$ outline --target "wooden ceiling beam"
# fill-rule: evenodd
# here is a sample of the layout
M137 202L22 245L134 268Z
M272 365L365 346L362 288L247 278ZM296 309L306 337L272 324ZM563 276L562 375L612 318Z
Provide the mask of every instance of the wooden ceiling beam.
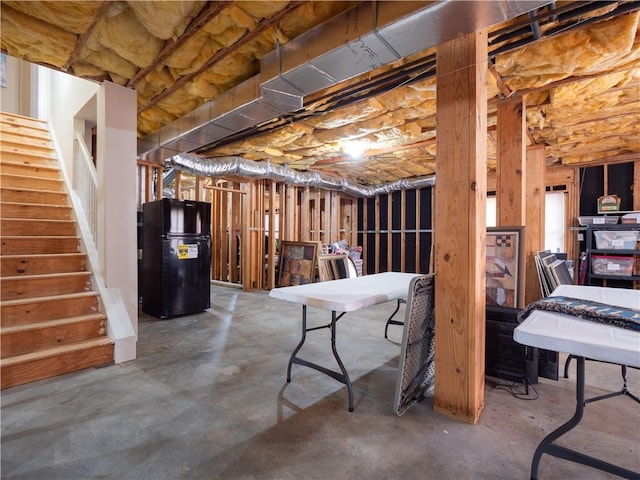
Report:
M293 13L307 3L307 1L302 1L298 2L293 2L273 16L262 20L255 29L246 34L229 48L219 50L197 70L176 80L172 87L164 90L150 100L148 103L138 110L138 114L142 113L173 93L205 71L247 43L272 26L276 24L287 15Z
M203 8L200 12L191 22L183 34L176 40L172 39L168 39L165 43L162 50L151 64L146 67L141 69L131 78L127 84L128 87L134 87L150 72L155 69L160 65L190 38L197 33L214 18L225 8L232 4L229 2L214 2Z
M106 0L99 8L91 24L87 30L80 35L68 60L60 69L66 73L72 65L78 59L84 45L89 37L94 31L99 19L103 16L111 4L111 0Z

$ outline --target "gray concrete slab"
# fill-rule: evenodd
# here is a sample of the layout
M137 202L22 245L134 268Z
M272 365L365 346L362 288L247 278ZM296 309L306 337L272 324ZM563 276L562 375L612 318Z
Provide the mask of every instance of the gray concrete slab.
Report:
M484 409L479 422L473 426L433 412L431 397L399 417L392 412L402 327L391 327L389 341L383 339L384 321L396 305L391 303L347 315L338 323L338 348L354 383L355 411L349 414L345 386L313 370L294 365L292 383L286 384L286 362L300 335L300 307L269 298L266 292L249 293L212 285L212 308L202 314L161 321L140 313L138 359L129 363L84 371L5 390L1 394L2 426L1 459L2 479L366 479L528 479L532 455L540 440L572 415L575 404L574 378L553 381L542 378L535 388L537 399L519 399L506 390L486 384ZM563 444L640 472L640 406L625 396L588 405L583 422L562 440ZM540 468L540 479L607 479L615 476L544 455ZM620 368L590 361L587 365L587 397L621 388ZM328 362L329 330L311 333L303 351L306 359ZM309 309L310 323L327 323L327 311ZM640 394L638 370L630 370L630 389Z

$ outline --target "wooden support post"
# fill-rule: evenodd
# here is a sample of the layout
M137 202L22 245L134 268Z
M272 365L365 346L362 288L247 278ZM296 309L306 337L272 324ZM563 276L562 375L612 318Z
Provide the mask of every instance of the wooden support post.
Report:
M415 261L414 268L413 272L420 273L421 244L420 240L421 234L421 212L420 208L421 202L421 189L417 189L415 193L415 224L416 228L415 247Z
M232 261L234 265L232 279L233 283L243 283L242 269L243 241L242 236L244 221L244 207L246 203L242 200L249 195L248 189L238 182L227 183L232 190L239 190L244 193L231 193L231 212L227 222L227 226L231 240L228 256L230 262ZM238 264L238 252L240 252L239 267Z
M525 216L526 152L526 130L525 105L522 97L499 102L497 110L497 188L496 192L497 218L497 226L520 226L525 225Z
M340 225L340 197L338 193L332 190L330 193L331 202L330 213L330 224L332 243L341 240Z
M437 99L436 120L438 132L436 164L436 194L438 206L435 212L435 271L436 361L434 410L473 423L477 422L484 405L485 271L487 146L486 141L487 107L487 31L485 29L452 40L436 47L437 71Z
M203 201L203 191L204 177L198 176L196 176L195 189L195 200L198 201Z
M272 290L276 285L275 281L276 253L276 241L277 237L275 229L276 225L275 219L276 217L276 182L272 180L269 183L269 205L268 203L269 213L268 221L269 237L267 259L268 264L267 273L267 288Z
M367 274L368 270L367 254L369 246L368 241L368 231L370 227L368 223L368 199L364 198L362 201L363 219L363 238L362 242L363 252L362 256L363 262L363 274Z
M633 209L636 211L640 211L640 160L636 160L634 163L634 169L633 192Z
M309 187L305 187L305 188L301 190L300 201L300 207L301 241L308 241L312 240L311 228L310 221L310 191Z
M164 197L163 192L163 171L162 167L157 167L159 168L155 169L156 173L156 183L155 200L160 200Z
M182 197L181 180L182 172L177 170L175 174L175 185L174 198L177 199L181 199Z
M380 224L380 197L379 195L375 197L375 251L374 256L375 260L374 273L380 272Z
M405 273L406 269L405 267L406 245L406 190L401 190L401 222L400 245L400 271Z
M544 249L545 227L545 149L542 144L526 148L526 163L527 181L525 186L526 200L525 261L524 306L541 298L542 294L540 288L535 260L536 253Z
M148 165L144 165L145 173L145 202L153 201L153 174L154 168Z
M392 214L393 210L393 196L390 192L387 195L387 264L386 271L392 271L393 257L393 236L392 234L393 218Z

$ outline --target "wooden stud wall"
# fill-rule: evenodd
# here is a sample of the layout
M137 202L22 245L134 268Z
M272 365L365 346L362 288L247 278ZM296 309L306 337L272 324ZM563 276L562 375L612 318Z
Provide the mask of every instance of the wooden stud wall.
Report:
M431 258L422 266L420 261L422 256L430 255L431 242L426 243L420 240L423 234L432 233L432 229L421 226L421 213L422 209L421 194L424 189L415 190L415 200L409 204L406 190L360 201L362 210L362 223L359 227L358 237L363 248L363 272L370 274L390 270L417 273L428 273ZM407 242L410 234L415 236L412 256L407 255ZM397 261L394 263L394 252L398 252ZM415 227L407 229L407 223L412 223ZM429 195L433 195L433 189L427 188ZM383 228L383 217L387 227ZM358 214L357 209L354 214L355 219ZM368 220L372 216L374 221ZM392 227L399 224L399 228ZM369 212L374 209L373 215ZM358 244L352 241L351 245ZM384 206L386 201L386 211Z

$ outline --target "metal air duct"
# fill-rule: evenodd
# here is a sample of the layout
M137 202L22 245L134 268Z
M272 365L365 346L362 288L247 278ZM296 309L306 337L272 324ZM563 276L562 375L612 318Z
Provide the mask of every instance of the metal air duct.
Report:
M175 154L190 151L214 142L245 129L301 108L306 96L335 84L462 35L496 24L551 3L547 0L449 1L429 2L366 2L342 13L264 56L261 62L261 72L183 117L138 141L138 157L144 160L160 163Z
M212 158L205 158L186 153L182 153L171 157L170 162L175 169L196 175L210 177L219 177L236 176L255 179L269 179L299 186L312 187L341 191L356 197L371 197L399 190L415 189L435 185L435 176L431 176L412 180L400 180L395 182L373 186L365 186L342 178L330 176L315 172L302 172L268 162L255 162L236 157Z

